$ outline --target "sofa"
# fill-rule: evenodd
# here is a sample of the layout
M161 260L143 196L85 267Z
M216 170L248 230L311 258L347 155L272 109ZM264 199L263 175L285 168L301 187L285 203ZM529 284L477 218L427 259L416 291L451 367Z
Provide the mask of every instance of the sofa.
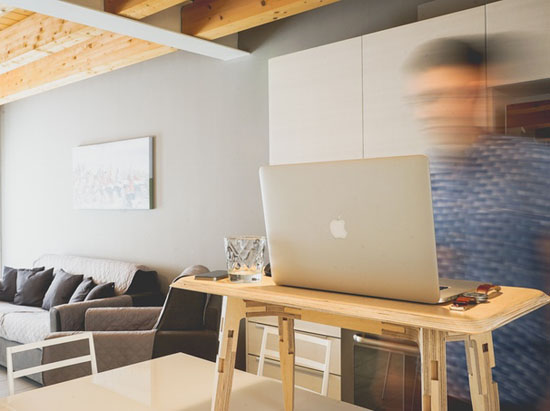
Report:
M79 274L85 277L91 277L96 284L113 282L115 296L111 297L54 306L47 310L40 307L13 304L12 302L0 301L0 365L6 366L6 347L44 340L51 332L68 332L84 330L86 311L91 308L106 307L161 306L164 299L160 289L157 273L143 266L132 263L110 260L71 256L48 254L37 259L34 263L34 267L51 267L57 270L61 269L68 273ZM38 349L19 354L14 357L14 368L18 369L39 365L42 361L42 350ZM38 374L28 377L42 384L42 376Z
M92 331L98 368L100 372L163 356L181 352L211 361L215 361L218 350L218 337L223 297L174 288L170 288L163 307L139 307L93 308L87 310L85 317L85 331ZM59 345L45 347L41 363L46 364L89 354L88 341L78 341ZM91 371L89 363L85 363L43 372L43 385L49 385L88 375ZM236 361L236 367L245 371L245 326L241 324ZM195 275L209 270L203 266L192 266L183 271L182 276ZM56 332L49 335L48 339L74 334L74 332Z

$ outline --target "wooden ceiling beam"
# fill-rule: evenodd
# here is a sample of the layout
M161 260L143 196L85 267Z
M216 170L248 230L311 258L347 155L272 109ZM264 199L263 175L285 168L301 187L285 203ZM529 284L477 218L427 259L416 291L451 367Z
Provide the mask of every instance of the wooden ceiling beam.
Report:
M183 5L192 1L190 0L104 0L104 9L109 12L130 18L137 19L142 19L146 17L157 13L161 11L180 4Z
M107 12L64 1L54 0L9 0L11 5L33 11L37 13L71 21L104 30L139 39L198 54L223 60L228 60L248 55L247 52L221 44L207 41L188 35L169 30L153 25L130 19Z
M62 50L89 39L104 32L99 30L79 24L56 18L37 14L33 14L17 24L0 31L0 43L2 47L0 51L0 74Z
M0 5L0 31L5 29L25 19L29 16L33 14L32 12L2 5Z
M107 32L54 54L0 75L0 104L4 104L9 102L113 70L166 54L175 51L171 48L145 41Z
M339 1L340 0L196 0L190 5L182 8L182 32L188 34L208 40L212 40L280 19L288 17Z

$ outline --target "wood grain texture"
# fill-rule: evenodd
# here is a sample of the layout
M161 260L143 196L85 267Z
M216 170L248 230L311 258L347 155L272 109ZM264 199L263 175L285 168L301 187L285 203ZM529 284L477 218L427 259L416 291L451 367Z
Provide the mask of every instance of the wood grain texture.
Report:
M283 387L284 407L285 411L292 411L294 407L295 381L295 343L294 318L278 317L278 324L279 346L279 353L281 369L281 378Z
M229 405L235 364L240 321L245 315L245 304L240 298L224 297L223 301L220 325L219 342L219 350L216 362L215 384L216 390L212 403L212 411L225 411L229 409Z
M212 40L254 27L330 4L340 0L209 0L195 0L193 4L182 8L182 32L202 38Z
M0 5L0 31L12 26L25 19L29 16L33 14L32 12L3 5Z
M500 409L499 404L498 384L492 380L492 370L496 364L491 332L482 334L470 335L464 338L469 380L470 392L474 411L487 411Z
M491 331L543 306L550 303L550 297L538 290L512 287L502 287L502 294L485 303L463 312L456 312L449 309L450 304L436 305L423 304L305 289L277 286L271 278L263 277L261 283L247 284L233 284L226 280L215 282L207 282L188 277L172 283L172 287L220 295L224 295L271 304L278 304L287 307L315 311L328 314L368 320L378 320L386 323L421 328L430 328L458 333L481 333ZM317 319L320 323L323 316L319 315Z
M422 328L418 331L418 343L421 359L422 411L443 411L447 410L447 386L446 363L446 333L438 330Z
M192 1L190 0L105 0L104 5L105 11L106 11L123 16L135 19L141 19L159 12L179 4L183 5Z
M3 73L63 50L81 42L88 40L104 32L100 30L64 20L38 14L33 14L16 24L0 32L0 43L2 47L0 51L0 73Z
M45 91L169 53L176 50L172 48L108 32L57 18L0 6L0 12L5 11L0 17L0 57L0 105ZM135 11L133 18L142 18L183 1L165 0L151 1L120 1L115 3Z
M111 33L103 33L103 34L54 54L0 75L0 105L21 98L97 75L165 54L170 53L173 49L145 41Z

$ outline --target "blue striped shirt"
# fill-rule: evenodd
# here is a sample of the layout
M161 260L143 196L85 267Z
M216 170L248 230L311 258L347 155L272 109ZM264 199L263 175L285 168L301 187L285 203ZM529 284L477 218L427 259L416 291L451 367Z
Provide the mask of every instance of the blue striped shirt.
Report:
M550 145L527 138L500 136L485 136L461 153L430 156L434 213L439 272L441 277L476 280L501 285L535 288L550 293L549 250L543 251L544 244L550 237ZM501 403L522 404L535 404L545 396L550 388L550 309L545 307L493 332L496 361L493 378L499 383ZM461 398L469 398L464 349L453 342L447 347L448 358L449 394Z

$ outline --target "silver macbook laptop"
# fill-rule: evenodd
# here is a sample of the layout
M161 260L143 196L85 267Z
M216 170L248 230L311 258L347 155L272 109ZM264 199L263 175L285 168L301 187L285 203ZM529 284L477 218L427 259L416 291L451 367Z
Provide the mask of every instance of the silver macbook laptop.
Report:
M479 282L442 279L438 277L428 158L421 155L262 167L260 173L262 195L273 281L277 284L427 303L447 302L462 293L475 290Z

